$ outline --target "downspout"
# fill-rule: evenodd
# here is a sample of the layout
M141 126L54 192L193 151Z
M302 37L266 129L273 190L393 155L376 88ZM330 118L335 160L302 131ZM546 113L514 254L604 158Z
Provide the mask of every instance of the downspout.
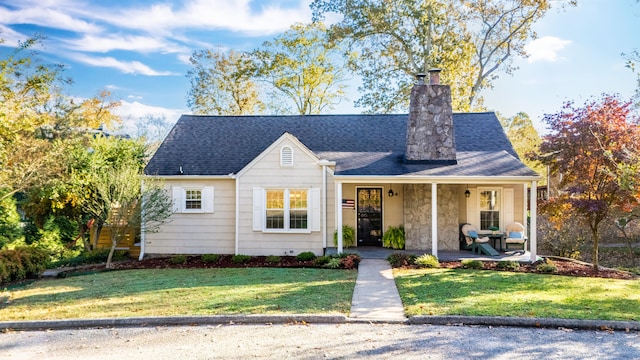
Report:
M240 186L239 177L236 176L238 175L231 175L235 180L235 247L234 254L238 255L239 247L239 199L240 195L239 190Z
M327 200L326 195L327 197L327 165L322 165L322 196L322 228L323 248L326 249L327 247Z
M141 221L140 226L141 224L140 232L141 230L140 237L140 246L141 248L138 261L142 261L145 253L145 242L146 238L145 223L145 213L144 190L144 179L142 179L141 184Z
M438 238L437 240L438 233L437 229L438 225L437 218L437 183L432 183L431 190L432 197L431 201L432 209L431 208L432 214L432 255L436 257L438 256Z
M533 263L537 260L537 194L537 181L532 181L531 185L530 208L530 218L531 216L530 225L530 256L530 262Z

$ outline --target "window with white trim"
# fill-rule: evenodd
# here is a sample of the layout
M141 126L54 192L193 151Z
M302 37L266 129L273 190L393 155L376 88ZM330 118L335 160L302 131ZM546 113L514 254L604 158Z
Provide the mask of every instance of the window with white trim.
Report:
M493 227L501 229L500 219L501 217L500 210L501 212L501 191L498 189L484 189L479 192L480 224L480 230L489 230Z
M172 188L174 213L214 213L214 187L210 186L195 186L183 187L175 186Z
M307 190L293 189L265 189L265 230L281 230L285 231L292 230L308 230L308 194Z
M185 189L185 207L184 205L185 210L202 210L202 189Z
M280 160L281 166L293 166L293 149L289 146L285 146L281 148L280 155Z

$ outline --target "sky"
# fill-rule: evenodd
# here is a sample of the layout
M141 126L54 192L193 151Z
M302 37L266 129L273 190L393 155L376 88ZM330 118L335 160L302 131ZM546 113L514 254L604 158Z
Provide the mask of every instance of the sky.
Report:
M0 0L0 37L5 41L0 46L0 55L7 55L18 43L36 34L44 35L46 39L38 50L43 61L65 65L65 74L75 82L68 90L70 97L85 98L96 96L105 88L123 103L118 111L125 122L125 132L135 132L135 122L145 116L164 117L172 124L181 114L190 112L186 104L189 82L186 75L190 68L189 58L194 50L217 48L250 51L281 33L297 22L307 23L311 20L310 0L125 0L112 2L76 0ZM527 43L528 57L514 60L519 69L510 74L501 73L493 88L482 93L488 109L509 117L523 111L530 116L539 132L547 131L541 120L545 114L559 113L564 102L573 100L578 106L605 93L631 98L637 86L636 76L625 66L624 54L640 47L640 2L636 0L578 0L578 6L561 9L557 6L533 26L538 38ZM353 102L358 98L355 80L348 101L344 101L331 113L360 113L364 109L354 108Z

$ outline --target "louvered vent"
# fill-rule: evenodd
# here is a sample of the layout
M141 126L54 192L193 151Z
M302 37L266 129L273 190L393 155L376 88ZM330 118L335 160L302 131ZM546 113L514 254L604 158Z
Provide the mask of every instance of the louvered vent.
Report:
M281 166L293 166L293 151L291 147L287 146L286 146L281 149Z

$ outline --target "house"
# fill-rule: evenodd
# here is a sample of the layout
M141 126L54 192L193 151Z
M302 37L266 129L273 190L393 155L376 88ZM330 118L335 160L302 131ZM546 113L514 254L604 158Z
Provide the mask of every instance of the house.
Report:
M452 113L449 86L439 84L438 73L434 71L426 84L422 75L412 89L410 114L273 116L208 116L182 115L146 167L145 174L163 179L174 200L174 214L160 232L142 235L142 255L147 254L200 254L295 255L304 251L311 251L319 255L333 245L334 230L338 232L337 251L342 251L342 225L349 225L356 229L357 246L381 246L382 233L390 226L405 225L406 249L420 250L437 255L439 250L459 250L459 225L469 221L485 231L494 225L502 229L513 220L527 225L527 190L530 185L534 192L540 176L520 161L494 113ZM534 230L530 236L531 259L536 260L536 238ZM532 198L530 216L532 229L536 225L535 197Z

